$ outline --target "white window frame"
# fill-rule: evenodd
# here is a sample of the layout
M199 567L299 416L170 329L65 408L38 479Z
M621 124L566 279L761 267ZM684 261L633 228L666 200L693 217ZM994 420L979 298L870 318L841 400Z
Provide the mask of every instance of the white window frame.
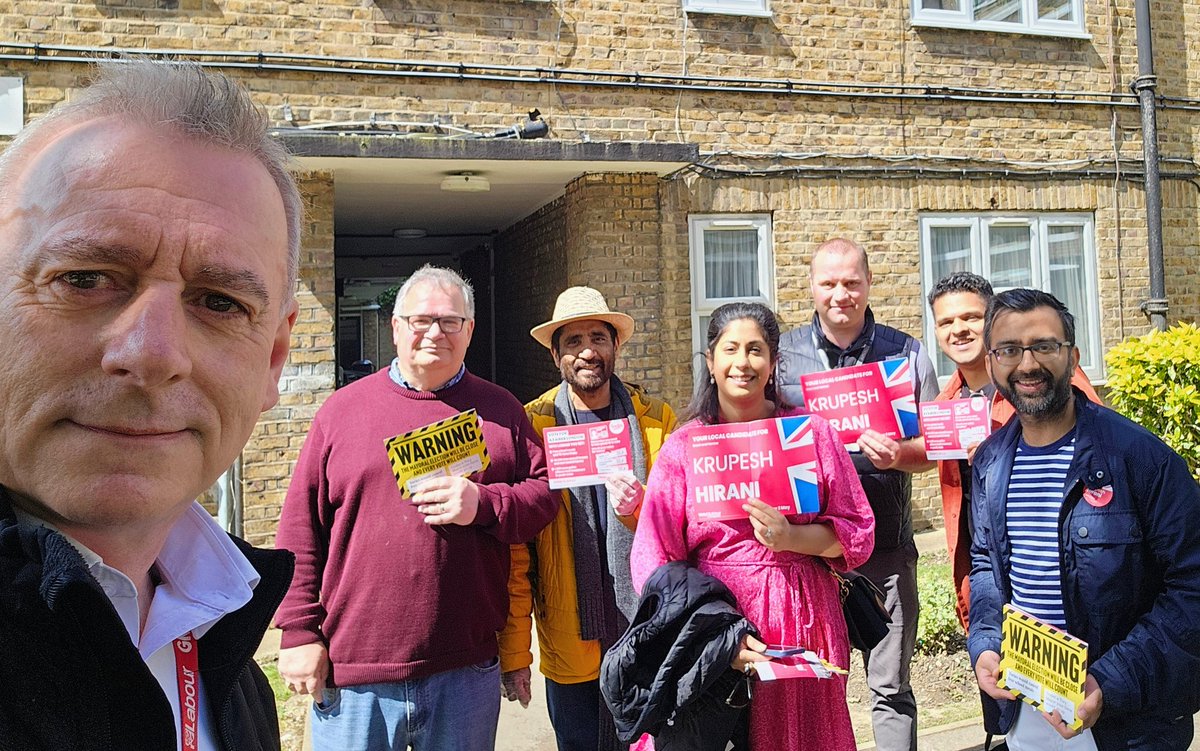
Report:
M1024 224L1030 227L1032 288L1047 289L1050 271L1048 248L1049 228L1059 226L1081 227L1085 265L1084 298L1092 302L1086 326L1077 326L1076 339L1084 360L1083 369L1094 384L1102 384L1105 378L1103 341L1100 328L1100 303L1098 291L1098 262L1095 244L1094 217L1091 213L1073 212L986 212L982 213L927 213L920 217L920 250L924 300L936 282L930 255L932 229L936 227L970 227L970 270L992 281L988 228L995 225ZM926 304L924 319L924 341L933 348L938 347L933 316ZM939 381L943 386L951 374L938 372ZM993 283L996 293L1012 288ZM935 369L940 365L939 359L934 357Z
M696 214L688 217L691 290L692 360L694 376L698 378L706 374L702 356L705 351L707 332L701 326L701 320L721 305L732 302L759 302L774 310L776 292L775 288L772 219L770 214ZM761 295L742 297L707 297L704 257L704 233L710 231L752 229L758 231L758 285Z
M769 0L683 0L683 9L685 13L719 14L755 17L772 17L769 5Z
M913 26L960 29L1084 39L1091 39L1084 26L1084 0L1070 0L1075 21L1046 20L1038 18L1037 0L1017 0L1021 5L1022 23L1013 23L974 19L974 0L960 0L961 10L929 9L922 7L922 0L911 0L911 17Z
M13 136L19 133L24 127L24 104L23 77L0 77L0 135L7 136Z

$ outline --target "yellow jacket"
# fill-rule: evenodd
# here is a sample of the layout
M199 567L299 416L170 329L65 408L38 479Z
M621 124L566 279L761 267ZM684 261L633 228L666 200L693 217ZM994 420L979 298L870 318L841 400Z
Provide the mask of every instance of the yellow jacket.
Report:
M510 608L508 622L498 638L502 672L507 672L530 666L532 662L531 641L531 614L536 613L541 672L556 683L571 684L598 679L602 654L597 640L581 641L574 562L572 515L569 494L565 490L561 494L559 514L529 545L512 545L509 586ZM648 471L667 436L676 426L676 417L670 406L661 400L648 397L640 386L626 383L641 430ZM561 384L524 406L533 426L540 436L545 428L555 426L554 403ZM537 569L531 579L531 568L535 559ZM532 591L536 581L537 592Z

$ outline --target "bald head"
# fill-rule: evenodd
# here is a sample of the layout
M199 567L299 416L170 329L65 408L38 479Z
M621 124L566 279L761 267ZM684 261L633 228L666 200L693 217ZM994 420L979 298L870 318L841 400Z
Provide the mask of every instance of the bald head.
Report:
M866 254L861 246L845 238L837 238L822 243L813 254L810 270L810 279L815 309L823 334L842 348L850 345L863 329L869 300L871 277Z

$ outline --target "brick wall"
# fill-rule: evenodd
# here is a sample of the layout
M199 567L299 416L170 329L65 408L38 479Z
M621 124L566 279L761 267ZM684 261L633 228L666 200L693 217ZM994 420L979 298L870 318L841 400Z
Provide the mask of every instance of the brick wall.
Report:
M527 334L532 327L550 319L557 295L569 286L588 285L603 293L611 309L630 314L638 324L632 339L623 345L615 370L625 380L642 384L656 394L664 387L664 362L658 342L663 324L660 266L661 220L657 175L596 173L583 175L567 185L565 195L501 234L497 239L498 309L504 311L496 331L500 383L526 402L560 380L549 354Z
M566 10L555 3L452 0L432 6L350 0L327 0L321 4L272 0L228 0L218 5L198 0L74 1L13 0L0 5L0 39L14 43L255 54L295 53L386 60L417 60L437 64L478 63L554 67L591 73L775 78L852 87L915 86L907 99L844 96L847 90L781 95L653 89L613 89L563 84L369 76L253 69L238 71L278 120L286 102L299 122L433 118L475 128L513 123L528 106L539 106L562 139L688 141L710 150L874 152L884 154L947 153L981 158L1050 159L1111 156L1111 109L1071 102L950 102L936 95L945 86L1011 90L1125 93L1136 72L1132 0L1086 0L1087 40L911 27L907 4L881 1L775 0L772 19L682 13L680 0L579 1ZM1200 10L1190 3L1153 2L1160 91L1173 97L1200 92L1200 45L1188 44L1200 30ZM15 74L28 74L29 113L41 112L84 75L79 64L16 61L7 65ZM1165 110L1161 116L1164 156L1191 157L1200 124L1187 110ZM1139 152L1137 109L1121 109L1116 116L1117 149L1134 159Z
M431 120L484 130L515 122L531 107L540 107L558 140L687 142L700 145L708 161L738 169L885 166L888 159L941 155L948 160L924 163L946 169L989 162L1107 160L1117 153L1132 167L1142 158L1137 109L1022 96L1006 102L953 101L940 95L944 87L1124 94L1137 71L1132 0L1084 0L1088 40L911 27L908 3L879 0L773 0L770 19L682 13L680 0L581 0L572 4L467 0L417 5L389 0L327 0L319 4L274 0L77 0L0 2L0 43L192 50L214 53L285 53L441 63L516 64L583 71L580 79L614 73L785 79L846 87L784 94L588 86L556 81L499 81L231 68L279 124L287 103L297 124L353 120ZM779 312L787 327L808 319L807 260L818 242L834 234L849 234L868 245L877 277L873 295L880 320L919 333L922 319L917 219L922 211L1094 211L1104 347L1148 327L1136 306L1148 296L1143 195L1139 185L1102 179L979 180L909 175L888 178L781 176L713 180L692 175L664 182L650 176L587 175L566 186L566 194L496 238L496 354L501 382L526 400L557 379L544 351L527 336L528 328L548 318L556 294L570 284L590 283L639 321L639 332L624 350L619 371L682 408L690 392L692 359L687 223L689 213L770 212L773 218ZM300 292L302 307L279 407L265 414L246 453L247 533L253 541L269 542L292 462L313 411L333 386L333 231L331 174L304 176L311 206ZM1200 316L1200 203L1192 183L1168 180L1163 186L1167 276L1172 319ZM1152 1L1160 92L1171 97L1200 97L1200 5L1172 0ZM84 63L45 58L6 60L4 74L24 76L27 115L33 118L68 96L87 74ZM1170 102L1159 114L1161 150L1173 170L1194 170L1200 118ZM911 98L879 97L875 85L913 86ZM398 66L395 71L433 70L430 66ZM919 518L935 516L926 502Z
M647 174L587 174L568 184L566 197L569 207L567 261L569 285L590 285L603 293L610 307L633 317L636 323L635 334L623 345L615 370L622 379L645 386L652 394L660 395L664 386L663 355L660 339L662 329L661 242L661 212L659 206L659 177Z
M529 335L529 329L551 318L556 296L567 287L567 234L568 214L566 197L560 197L499 235L495 240L497 326L496 337L497 382L512 392L524 403L540 394L560 379L548 352Z
M298 175L305 202L306 221L303 233L297 296L299 309L291 340L291 353L281 379L279 405L263 414L243 454L244 534L252 544L268 545L273 542L280 511L292 474L292 469L317 408L333 390L336 372L334 352L335 294L333 271L333 176L325 171Z

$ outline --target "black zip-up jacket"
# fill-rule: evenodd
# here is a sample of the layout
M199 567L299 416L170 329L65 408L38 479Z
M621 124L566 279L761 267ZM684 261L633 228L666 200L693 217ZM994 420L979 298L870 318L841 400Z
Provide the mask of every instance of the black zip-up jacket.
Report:
M731 707L724 701L740 678L730 665L745 635L758 633L738 610L735 597L724 584L681 561L672 561L657 568L645 583L633 623L602 659L600 687L622 741L629 742L647 732L655 737L658 751L724 749L738 721L741 707Z
M6 495L0 493L0 751L175 751L177 721L162 690L134 646L110 601L88 570L82 557L62 535L44 528L33 529L18 527ZM222 751L275 751L281 748L274 694L252 657L290 581L294 560L289 552L256 549L233 537L261 578L249 603L218 621L198 642L201 681Z

